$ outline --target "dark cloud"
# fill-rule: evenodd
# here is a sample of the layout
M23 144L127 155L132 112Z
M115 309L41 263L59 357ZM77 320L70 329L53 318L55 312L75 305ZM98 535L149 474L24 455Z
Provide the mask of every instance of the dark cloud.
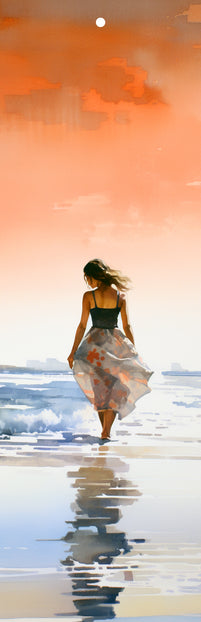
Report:
M152 87L147 84L147 72L142 67L128 66L126 59L118 58L114 58L98 64L96 73L94 77L93 87L97 88L103 100L107 102L118 103L122 101L135 103L136 105L145 104L152 102L164 102L160 89L156 87Z
M71 94L66 92L60 92L45 90L32 91L31 93L22 95L7 95L5 98L5 105L6 113L10 115L14 115L22 118L27 121L35 122L37 121L46 124L59 124L64 123L70 125L72 129L79 127L85 130L96 130L107 117L107 113L99 111L83 111L81 107L81 98L72 98Z
M150 20L159 21L174 17L179 12L188 11L189 7L197 3L196 1L187 3L186 0L95 0L25 0L21 1L17 0L1 0L1 12L2 16L9 16L64 19L69 19L74 21L85 20L91 21L100 16L104 16L109 24L110 21L129 22L132 20L141 20L145 21Z
M107 119L109 110L102 104L124 104L123 110L118 108L114 117L117 123L129 123L129 111L130 105L145 105L151 103L165 103L161 90L158 86L150 83L146 67L135 66L128 57L133 55L136 48L152 44L146 41L146 36L140 28L122 29L115 28L113 33L105 33L103 46L97 39L97 34L91 27L73 28L65 23L57 23L19 20L8 33L4 32L1 40L2 50L0 60L4 71L1 90L4 97L3 114L15 115L29 121L41 121L45 123L67 123L73 128L80 127L84 129L95 130ZM91 106L90 94L93 90L98 94L100 101L95 106ZM124 110L127 102L128 110Z
M0 30L9 29L7 28L11 27L17 23L18 23L18 18L10 17L2 17L4 18L0 18Z
M167 1L163 2L151 1L126 0L124 5L116 0L98 4L96 0L83 2L39 1L32 3L27 0L22 2L11 0L9 5L3 0L1 4L2 15L1 50L0 60L4 72L1 87L1 105L3 114L15 115L26 120L67 124L72 128L80 127L87 130L96 130L107 119L110 112L109 106L116 106L116 110L112 110L113 120L122 125L129 124L131 108L154 104L171 105L172 92L170 92L172 81L178 68L182 71L182 76L189 69L191 75L195 74L199 66L198 54L188 42L186 37L190 36L189 42L198 43L198 37L192 38L192 29L201 25L187 23L188 9L185 2ZM100 31L81 16L89 14L92 6L94 11L99 7L98 15L106 7L113 16L122 14L122 26L114 25ZM129 23L125 24L123 14L129 16ZM97 101L93 101L92 92L97 93ZM74 19L74 23L65 20L65 16ZM49 19L55 11L55 20ZM32 20L31 16L45 18ZM82 23L77 22L79 15Z

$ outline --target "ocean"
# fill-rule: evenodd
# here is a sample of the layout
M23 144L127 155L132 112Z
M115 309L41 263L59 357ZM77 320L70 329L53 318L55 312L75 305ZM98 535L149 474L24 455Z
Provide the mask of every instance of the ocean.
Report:
M36 371L28 370L21 372L17 369L13 372L3 371L1 367L0 380L0 433L1 437L17 435L30 436L36 439L49 433L52 439L59 438L71 443L76 435L81 432L87 435L99 434L99 426L97 415L74 379L72 373ZM114 425L117 434L124 432L128 438L135 428L135 434L154 439L160 438L164 440L174 436L178 439L198 442L201 412L201 372L182 375L177 373L170 375L165 375L161 372L155 372L149 382L152 391L137 401L135 410L123 421L117 421Z

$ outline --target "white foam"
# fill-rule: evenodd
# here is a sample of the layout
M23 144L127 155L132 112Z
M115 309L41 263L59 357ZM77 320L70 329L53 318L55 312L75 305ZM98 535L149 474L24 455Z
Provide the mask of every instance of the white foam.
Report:
M56 428L60 430L62 421L63 421L63 427L65 427L62 413L58 415L51 409L44 409L36 414L35 413L27 414L13 413L13 417L5 415L0 421L0 429L2 433L5 430L9 429L11 433L34 432L44 432L50 429L54 430ZM17 405L14 410L17 410Z
M5 619L1 618L1 622L25 622L26 619L26 621L27 622L55 622L55 617L51 618L28 618L27 616L25 620L25 618L18 618L14 617L16 618L7 618ZM68 616L66 617L62 615L62 621L65 622L82 622L83 618L74 617Z
M48 567L42 568L38 567L34 568L13 568L15 567L10 568L6 568L2 567L1 569L0 567L0 577L5 577L10 578L28 575L48 575L61 573L65 574L65 568L59 567L60 568L54 567Z
M33 407L31 407L31 406L15 404L15 405L6 404L2 406L1 404L0 409L4 409L8 410L6 409L22 410L26 410Z

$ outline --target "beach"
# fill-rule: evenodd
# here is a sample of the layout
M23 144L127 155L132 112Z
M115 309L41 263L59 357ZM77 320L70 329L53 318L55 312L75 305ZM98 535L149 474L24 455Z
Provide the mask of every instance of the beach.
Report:
M0 619L65 619L77 621L88 620L154 620L167 622L201 620L201 505L200 485L201 477L200 396L201 377L154 374L149 383L152 391L137 402L134 412L122 421L116 419L113 426L111 442L100 441L100 421L70 374L26 374L1 374L0 384L1 411L0 466L1 513L0 518Z

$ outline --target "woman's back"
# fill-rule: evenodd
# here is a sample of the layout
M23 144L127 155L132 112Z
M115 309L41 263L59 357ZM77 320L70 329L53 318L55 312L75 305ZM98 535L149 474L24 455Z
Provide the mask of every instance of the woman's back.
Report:
M108 309L112 309L116 308L118 302L118 306L122 306L121 305L120 297L118 297L118 293L116 289L110 286L106 287L108 288L102 289L98 288L90 292L90 301L91 309L95 307L96 306L99 308Z
M117 292L111 288L112 291L108 292L106 296L100 296L100 304L97 304L97 291L99 290L92 291L93 302L93 306L90 305L90 312L92 319L93 327L100 328L105 328L112 329L117 326L117 321L118 315L120 311L119 300L119 292ZM103 290L98 292L102 295ZM113 292L115 293L115 302L114 300L114 296ZM116 302L116 304L113 303Z

